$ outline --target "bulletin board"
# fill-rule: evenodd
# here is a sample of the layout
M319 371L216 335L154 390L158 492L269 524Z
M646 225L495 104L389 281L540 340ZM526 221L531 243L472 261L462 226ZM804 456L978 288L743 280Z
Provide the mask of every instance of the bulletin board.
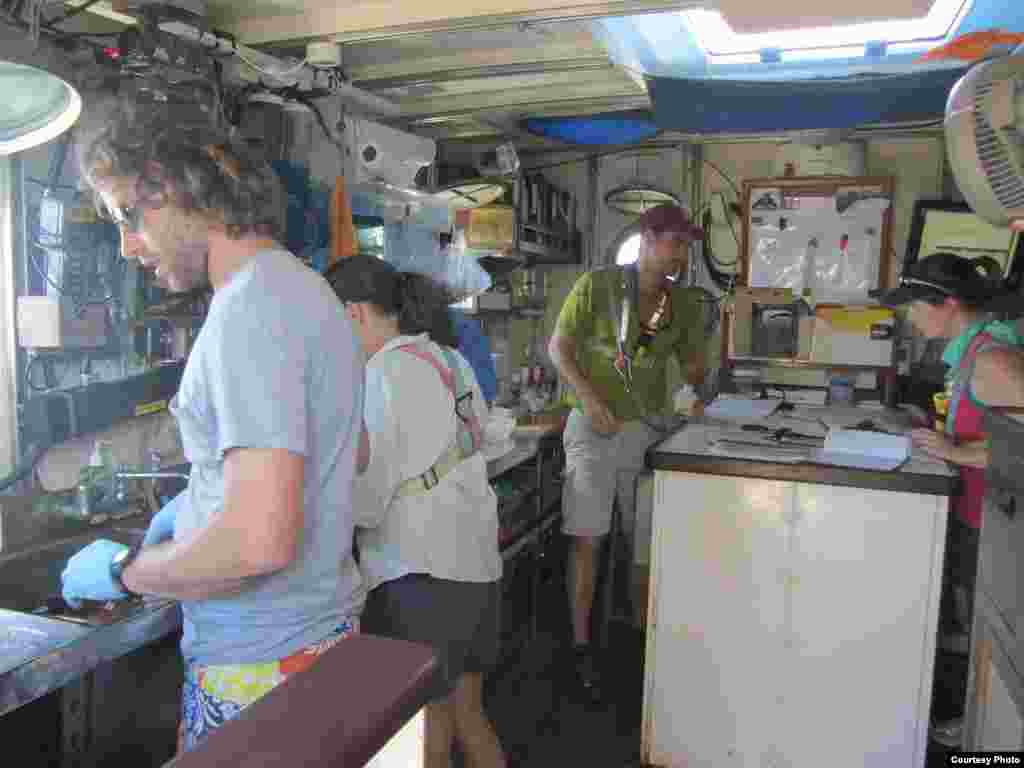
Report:
M828 176L824 177L788 177L751 179L743 182L743 205L744 215L739 285L756 288L790 288L797 297L808 291L814 303L868 303L870 290L889 287L889 277L892 260L892 206L895 180L890 176L867 177Z

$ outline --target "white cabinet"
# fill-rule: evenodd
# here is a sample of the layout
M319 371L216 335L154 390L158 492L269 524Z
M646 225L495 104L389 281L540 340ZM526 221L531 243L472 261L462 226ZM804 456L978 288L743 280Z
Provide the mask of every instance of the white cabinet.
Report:
M741 766L745 768L799 768L815 766L924 766L947 502L946 497L782 481L660 471L656 473L652 537L652 566L645 674L643 757L652 766Z

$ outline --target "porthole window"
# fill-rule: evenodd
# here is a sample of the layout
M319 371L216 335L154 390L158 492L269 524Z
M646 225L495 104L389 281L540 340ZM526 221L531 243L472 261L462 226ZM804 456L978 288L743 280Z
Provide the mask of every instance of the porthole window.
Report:
M623 229L613 241L607 252L607 263L621 266L633 264L637 261L642 237L638 224L633 224Z

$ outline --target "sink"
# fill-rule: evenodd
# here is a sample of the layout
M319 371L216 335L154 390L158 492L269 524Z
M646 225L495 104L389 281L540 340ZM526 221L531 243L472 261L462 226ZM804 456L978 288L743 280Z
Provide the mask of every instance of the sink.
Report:
M36 612L50 603L50 611L42 611L40 615L56 615L62 618L70 618L54 604L53 598L60 595L61 587L61 574L71 556L95 540L103 538L129 545L140 541L146 528L124 525L106 526L100 529L72 537L49 542L25 550L0 557L0 610L16 611L26 613Z

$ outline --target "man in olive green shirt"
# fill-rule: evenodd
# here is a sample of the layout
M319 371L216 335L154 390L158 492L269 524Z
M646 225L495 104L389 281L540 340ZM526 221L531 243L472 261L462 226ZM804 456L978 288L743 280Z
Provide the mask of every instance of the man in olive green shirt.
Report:
M590 618L594 595L598 554L603 537L609 532L613 501L618 491L625 526L633 526L633 478L643 469L645 450L660 436L656 426L667 405L667 362L675 355L688 382L700 390L704 377L704 310L701 291L676 285L668 277L686 272L690 242L704 235L679 206L663 205L648 210L640 218L641 243L637 265L594 270L581 276L565 301L548 349L560 375L574 390L567 398L572 409L565 431L566 471L563 498L563 530L571 539L567 578L577 668L583 688L593 696L598 696L598 676L590 646ZM620 327L624 309L628 320L627 335L620 349ZM632 473L623 483L619 473Z

